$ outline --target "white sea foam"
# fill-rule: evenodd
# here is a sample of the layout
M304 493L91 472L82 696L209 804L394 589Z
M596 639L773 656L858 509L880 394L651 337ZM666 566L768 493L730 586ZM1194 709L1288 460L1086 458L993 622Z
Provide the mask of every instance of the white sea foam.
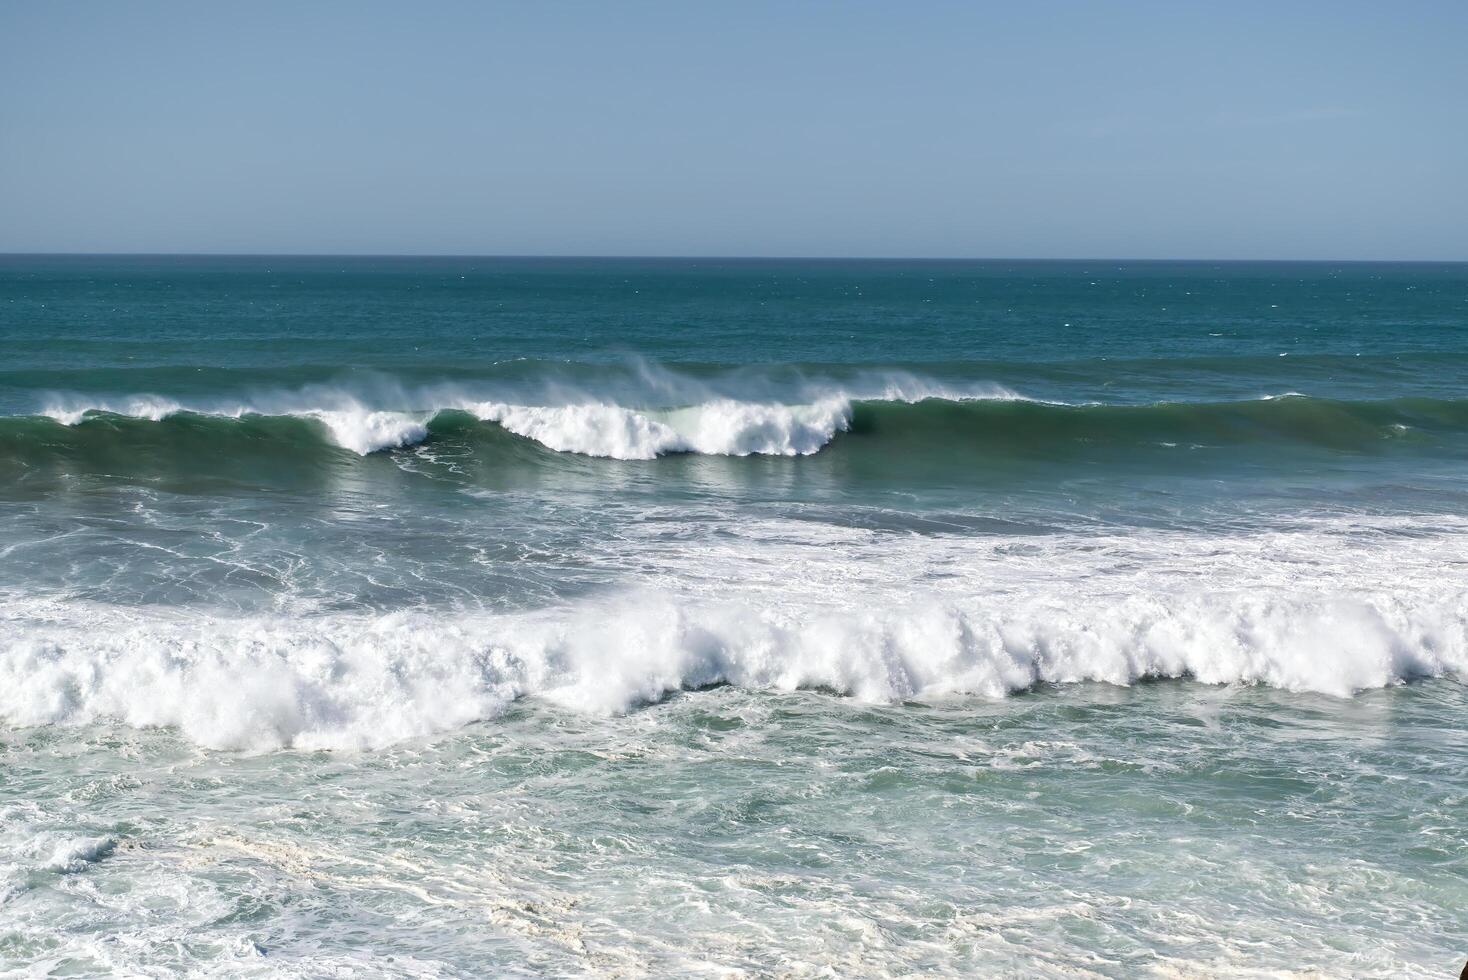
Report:
M89 865L104 859L111 854L115 846L115 840L107 835L97 837L69 838L58 841L51 847L49 856L43 865L49 870L67 873L73 873L83 870Z
M1190 677L1202 682L1258 684L1342 696L1419 677L1468 676L1468 587L1462 558L1468 523L1444 517L1302 518L1291 530L1047 534L1037 536L896 534L806 520L746 517L709 529L704 516L671 536L666 521L627 526L602 552L590 541L585 559L610 567L631 553L616 594L505 614L444 608L389 613L312 611L251 615L193 608L111 605L60 597L0 596L0 722L28 726L117 720L132 726L176 726L197 743L221 748L372 747L493 717L517 697L539 697L579 710L620 713L679 689L725 683L752 690L824 689L879 703L964 696L998 697L1043 682L1128 684L1147 677Z
M929 600L785 610L646 594L527 614L342 614L303 618L231 617L176 611L138 619L110 607L71 603L6 605L0 652L0 720L19 726L86 723L111 719L135 726L176 726L200 745L233 749L372 747L492 717L517 697L538 696L584 712L620 712L658 699L673 690L723 684L762 690L826 689L873 702L1004 695L1043 682L1128 684L1147 677L1191 677L1206 683L1248 683L1341 696L1418 677L1468 674L1468 611L1463 600L1374 595L1236 594L1205 591L1175 595L990 597L964 602Z

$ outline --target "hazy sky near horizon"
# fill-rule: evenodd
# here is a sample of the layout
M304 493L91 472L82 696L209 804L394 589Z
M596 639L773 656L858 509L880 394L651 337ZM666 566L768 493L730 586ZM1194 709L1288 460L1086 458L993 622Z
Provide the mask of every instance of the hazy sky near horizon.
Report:
M1468 259L1468 2L1370 2L700 3L48 2L0 1L0 251L57 251Z

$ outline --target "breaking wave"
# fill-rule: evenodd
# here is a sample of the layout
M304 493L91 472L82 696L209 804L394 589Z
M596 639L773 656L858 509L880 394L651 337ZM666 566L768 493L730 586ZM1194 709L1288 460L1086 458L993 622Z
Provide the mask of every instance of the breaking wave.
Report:
M1212 684L1258 684L1340 696L1418 678L1468 675L1468 608L1462 596L1268 594L1213 591L1169 596L995 597L966 604L944 601L785 611L645 594L520 614L402 612L293 618L215 616L185 609L137 617L116 607L61 601L9 604L0 614L0 719L17 726L121 722L134 727L175 726L197 744L222 749L369 748L494 717L516 698L535 696L580 711L619 712L658 700L670 692L726 684L753 690L821 689L872 702L932 701L959 696L999 697L1043 683L1101 682L1123 686L1148 678L1189 678Z
M849 428L852 405L847 398L835 397L812 405L761 404L724 400L676 410L653 412L605 404L538 406L482 403L469 408L476 417L502 425L507 430L556 451L629 460L648 459L671 453L738 456L753 455L805 456L819 451L839 432Z
M642 399L628 402L576 392L559 392L539 400L477 397L451 387L380 393L370 400L354 392L317 387L225 404L185 404L161 396L141 395L114 399L54 398L38 415L0 418L0 450L27 440L60 447L69 441L44 425L48 421L73 429L108 430L122 441L140 435L134 422L171 423L174 433L209 428L224 439L279 434L290 422L305 423L332 445L362 455L411 446L457 428L455 416L470 416L557 452L640 461L670 454L801 456L817 452L850 426L857 406L869 403L912 404L930 399L964 400L1015 399L1021 397L999 386L984 384L954 388L899 374L883 374L851 388L805 385L799 401L781 400L768 391L758 396L729 394L664 372L644 378ZM649 403L649 393L664 401Z
M720 398L684 406L652 408L597 401L538 404L457 398L420 411L386 409L345 400L296 408L249 404L203 409L156 398L52 406L39 416L0 417L0 463L123 451L129 446L207 443L216 451L234 444L298 455L313 441L363 456L434 440L464 438L476 420L556 452L625 460L647 460L670 454L804 456L821 451L842 435L898 453L925 448L941 453L960 447L998 455L1051 456L1096 452L1263 445L1306 445L1350 453L1468 436L1468 400L1411 398L1346 402L1294 394L1235 402L1172 402L1142 405L1091 404L1071 405L1032 401L998 388L966 393L894 392L870 399L836 391L802 404Z

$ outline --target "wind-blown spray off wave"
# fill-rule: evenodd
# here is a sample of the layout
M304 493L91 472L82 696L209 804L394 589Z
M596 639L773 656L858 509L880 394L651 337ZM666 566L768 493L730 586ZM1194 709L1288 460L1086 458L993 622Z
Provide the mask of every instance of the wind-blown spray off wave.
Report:
M1058 596L959 603L936 601L788 613L646 595L524 614L343 614L313 618L213 617L194 611L135 618L110 607L60 603L8 608L0 656L0 719L11 725L73 724L115 720L134 726L176 726L200 745L237 749L372 747L493 717L517 697L538 696L578 710L616 713L681 690L723 684L762 690L824 689L875 702L1004 695L1042 683L1094 681L1125 685L1146 678L1191 678L1208 683L1252 683L1338 695L1424 677L1468 674L1468 609L1461 601L1393 595L1264 595L1208 592L1174 596L1084 597L1063 603Z

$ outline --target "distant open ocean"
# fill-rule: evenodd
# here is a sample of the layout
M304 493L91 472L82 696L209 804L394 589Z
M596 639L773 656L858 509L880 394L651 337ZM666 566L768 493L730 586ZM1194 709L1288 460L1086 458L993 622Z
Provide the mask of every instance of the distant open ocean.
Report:
M0 256L0 971L7 975L424 976L1457 976L1468 946L1468 264Z

